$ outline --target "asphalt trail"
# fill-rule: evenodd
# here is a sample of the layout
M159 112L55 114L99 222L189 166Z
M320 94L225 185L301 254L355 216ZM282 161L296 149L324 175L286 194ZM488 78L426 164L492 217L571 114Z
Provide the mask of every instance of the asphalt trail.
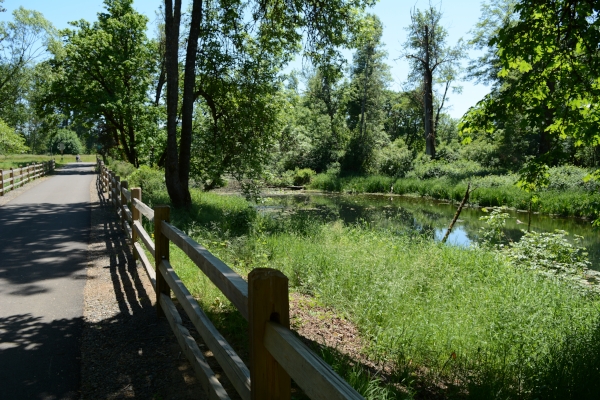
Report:
M56 172L54 176L25 192L0 208L0 399L79 399L80 375L80 341L83 324L83 292L86 281L87 250L90 228L90 185L95 176L92 164L80 163L70 165Z

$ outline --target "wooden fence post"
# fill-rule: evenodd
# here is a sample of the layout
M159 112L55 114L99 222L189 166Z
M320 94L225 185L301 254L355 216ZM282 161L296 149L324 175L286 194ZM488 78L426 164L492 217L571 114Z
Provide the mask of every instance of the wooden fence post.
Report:
M273 269L259 268L251 271L248 277L248 285L249 295L248 299L250 351L251 399L255 400L262 399L268 400L283 399L291 399L291 379L287 372L281 367L269 352L264 345L265 324L270 321L275 321L289 329L289 309L288 278L281 272Z
M133 204L133 199L136 199L141 202L142 198L141 193L141 188L136 187L131 189L132 203L132 247L136 243L138 239L138 235L134 225L135 222L138 221L141 223L141 215L139 211ZM139 258L136 250L134 246L133 250L133 254L135 261Z
M0 169L0 195L3 196L4 196L4 176L3 171L4 170Z
M14 171L14 170L11 166L10 170L9 179L9 185L12 185L11 188L13 190L17 189L15 188Z
M121 221L122 229L126 232L127 216L125 210L127 206L127 199L125 195L123 193L123 189L128 189L128 183L127 181L123 181L121 182L120 197L120 207L119 207L121 211Z
M156 301L157 313L159 317L165 316L160 305L160 298L163 293L170 297L170 288L159 270L159 266L163 259L169 261L169 240L162 232L161 225L162 221L170 222L170 207L163 205L154 207L154 229L155 251L156 291Z

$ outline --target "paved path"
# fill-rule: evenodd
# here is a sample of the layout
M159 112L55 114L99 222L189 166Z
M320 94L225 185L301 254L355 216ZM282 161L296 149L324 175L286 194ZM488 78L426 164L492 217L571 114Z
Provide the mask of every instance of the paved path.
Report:
M90 227L90 183L95 177L92 164L71 164L59 171L54 176L25 192L0 208L0 399L79 399L80 371L80 339L82 326L83 292L86 281L87 250Z

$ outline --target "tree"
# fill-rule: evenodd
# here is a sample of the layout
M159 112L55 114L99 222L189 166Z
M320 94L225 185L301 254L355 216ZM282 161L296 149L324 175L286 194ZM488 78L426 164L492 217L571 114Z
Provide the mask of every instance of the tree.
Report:
M533 153L536 157L534 165L541 163L558 163L564 156L565 147L572 147L564 139L569 139L576 146L587 144L594 146L600 145L599 127L599 113L600 87L597 78L600 74L600 58L598 52L600 37L598 30L600 6L594 2L583 0L568 1L559 0L550 2L519 2L494 35L488 39L489 49L496 49L494 67L498 72L492 92L475 107L465 120L463 131L468 134L478 129L492 129L503 121L518 121L520 134L534 134L537 138L536 148ZM536 175L524 172L524 178Z
M424 143L423 126L422 102L420 101L423 97L422 92L417 90L397 92L388 89L385 98L384 111L385 115L384 128L389 137L393 141L399 138L403 139L408 148L414 151L423 147Z
M181 129L178 136L177 119L179 112L179 44L181 16L181 0L165 0L165 67L167 75L167 145L165 171L167 189L172 202L177 207L187 206L191 204L189 184L194 114L194 104L200 97L210 112L215 132L235 132L226 127L241 127L245 122L252 123L236 140L224 142L231 157L221 157L221 164L225 167L236 160L251 168L261 167L253 163L246 163L241 159L249 157L249 152L239 151L250 143L250 148L258 146L275 131L261 129L259 120L253 119L262 114L270 119L273 114L266 101L258 109L258 115L245 106L242 110L251 111L235 115L230 113L238 95L242 94L243 104L251 102L253 88L260 88L259 97L267 99L273 95L272 87L254 84L255 79L265 83L297 52L303 36L302 31L306 33L306 54L318 61L335 58L335 47L346 43L348 33L357 15L356 11L374 2L370 0L335 0L323 3L310 0L303 0L290 3L282 0L259 1L244 3L227 0L193 0L192 4L183 75L183 95L181 103ZM235 92L221 93L215 90L225 81L224 90L235 89L235 83L227 75L228 71L219 71L220 65L230 65L229 54L225 49L233 49L233 54L243 54L244 61L237 64L239 69L231 75L245 78ZM197 72L208 65L215 69L214 80L197 79ZM217 95L222 96L222 110L229 110L226 117L222 117L216 103ZM213 95L197 83L212 82ZM214 40L206 36L208 32L202 26L217 28L212 33ZM248 118L236 121L228 116ZM247 28L249 32L241 32L239 27ZM216 135L217 141L227 136ZM199 39L211 39L203 41L199 47Z
M376 149L382 146L388 139L383 130L384 114L385 90L390 80L389 68L384 61L386 54L382 49L383 45L381 39L383 28L380 20L374 15L368 15L363 20L356 38L357 49L354 55L353 64L351 68L351 92L347 107L347 120L348 126L352 133L342 165L343 170L361 173L369 171L375 163Z
M5 154L19 153L26 152L28 148L25 144L25 138L21 135L17 133L11 128L0 118L0 154L7 155Z
M82 153L84 149L80 140L76 132L62 128L64 129L59 129L51 141L51 148L53 153L69 154L73 154L73 155ZM62 152L60 151L59 147L58 147L60 143L64 144L64 148Z
M441 25L441 19L442 15L440 11L431 6L425 11L417 10L411 13L411 25L407 28L408 38L404 45L404 54L409 60L411 72L408 80L416 86L421 86L423 95L424 133L426 144L426 154L435 159L436 153L436 128L450 88L453 81L457 80L460 66L460 61L464 56L464 46L461 40L454 48L446 45L447 32ZM437 104L434 104L434 87L436 83L442 84L442 92L438 95Z
M45 110L48 115L60 110L67 118L67 122L76 121L91 128L97 127L112 140L105 140L103 144L116 146L122 157L138 167L140 163L139 148L145 139L155 136L158 130L158 111L149 94L157 64L151 46L145 34L147 18L133 9L131 0L104 0L107 13L99 13L97 22L91 24L83 20L72 23L76 30L62 30L65 47L56 52L52 64L55 74L50 96L46 100L50 106Z
M51 24L39 12L27 10L21 7L13 11L13 21L0 22L0 116L12 126L17 127L23 124L27 120L25 109L27 105L26 95L29 91L32 72L35 62L44 57L47 48L55 46L55 38L56 32Z

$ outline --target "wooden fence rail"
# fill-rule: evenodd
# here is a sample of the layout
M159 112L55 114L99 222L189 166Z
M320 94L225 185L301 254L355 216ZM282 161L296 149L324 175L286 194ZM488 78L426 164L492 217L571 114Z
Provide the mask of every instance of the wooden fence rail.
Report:
M142 202L142 193L140 188L129 189L127 182L122 180L98 160L99 182L102 189L108 193L110 202L117 210L124 230L132 243L134 257L141 263L148 274L156 293L157 312L162 316L166 317L182 349L201 383L211 399L228 399L229 396L206 361L205 357L190 333L182 324L181 318L171 298L173 294L199 333L239 395L243 400L272 399L291 399L291 378L295 381L311 399L363 399L360 395L304 344L289 328L289 309L288 278L278 270L260 268L252 271L248 277L248 282L202 246L170 223L170 208L166 206L156 206L152 209ZM170 263L169 250L170 242L179 247L231 302L249 323L250 351L250 366L245 364L213 324L178 276ZM154 223L154 242L143 226L143 216ZM146 249L154 258L153 264L146 255Z
M25 184L30 181L47 174L55 169L55 161L51 159L51 161L28 165L21 168L5 170L0 169L0 196L4 196L8 191L13 190L24 185Z

